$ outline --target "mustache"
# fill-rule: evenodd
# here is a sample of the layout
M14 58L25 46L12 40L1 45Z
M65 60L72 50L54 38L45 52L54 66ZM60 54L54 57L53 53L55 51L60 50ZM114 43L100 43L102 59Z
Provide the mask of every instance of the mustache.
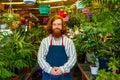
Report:
M55 28L54 30L59 29L57 30L62 30L58 28Z
M56 30L62 31L62 30L58 28L54 28L56 29L53 29L53 31L58 31Z

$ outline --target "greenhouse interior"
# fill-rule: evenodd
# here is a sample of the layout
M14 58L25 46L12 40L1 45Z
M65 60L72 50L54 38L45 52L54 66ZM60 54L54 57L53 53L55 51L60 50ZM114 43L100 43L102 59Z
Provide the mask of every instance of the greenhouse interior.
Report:
M120 80L120 0L0 0L0 80ZM59 40L60 41L60 45L57 44ZM54 30L55 26L58 30ZM57 35L58 32L61 35ZM52 39L48 39L49 36ZM57 54L51 54L55 52ZM50 26L50 30L48 30L49 28ZM60 24L59 22L60 19ZM65 27L65 32L64 30Z

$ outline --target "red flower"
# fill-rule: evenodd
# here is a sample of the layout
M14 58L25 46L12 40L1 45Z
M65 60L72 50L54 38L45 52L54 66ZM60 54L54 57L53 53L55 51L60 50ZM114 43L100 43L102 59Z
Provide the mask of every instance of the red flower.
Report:
M44 17L43 19L43 23L47 23L49 20L49 18L48 17Z
M65 10L59 10L58 12L58 16L59 15L64 18L68 15L67 14Z

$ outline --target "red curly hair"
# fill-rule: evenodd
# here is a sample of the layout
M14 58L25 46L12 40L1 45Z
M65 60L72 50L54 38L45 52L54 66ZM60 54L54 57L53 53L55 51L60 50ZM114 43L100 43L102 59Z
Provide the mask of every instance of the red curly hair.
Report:
M47 29L48 34L52 34L53 30L52 29L52 25L55 20L60 19L61 19L62 23L62 31L61 29L62 34L65 34L67 32L68 26L67 28L65 21L64 23L64 19L60 16L58 15L54 15L49 21L47 25L46 31Z

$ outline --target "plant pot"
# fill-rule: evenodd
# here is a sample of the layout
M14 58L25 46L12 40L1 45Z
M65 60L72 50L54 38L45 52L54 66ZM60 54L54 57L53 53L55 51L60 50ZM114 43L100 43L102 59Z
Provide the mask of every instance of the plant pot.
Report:
M47 15L48 14L50 10L50 6L48 5L41 5L40 4L39 9L40 14Z
M78 10L82 10L84 7L82 3L81 5L81 1L76 1L75 5L76 3L76 7Z
M104 69L108 70L108 65L107 65L109 61L109 59L106 55L106 57L101 57L97 58L99 59L99 65L100 69Z
M93 75L97 75L97 72L99 68L100 67L96 66L90 65L91 73Z

